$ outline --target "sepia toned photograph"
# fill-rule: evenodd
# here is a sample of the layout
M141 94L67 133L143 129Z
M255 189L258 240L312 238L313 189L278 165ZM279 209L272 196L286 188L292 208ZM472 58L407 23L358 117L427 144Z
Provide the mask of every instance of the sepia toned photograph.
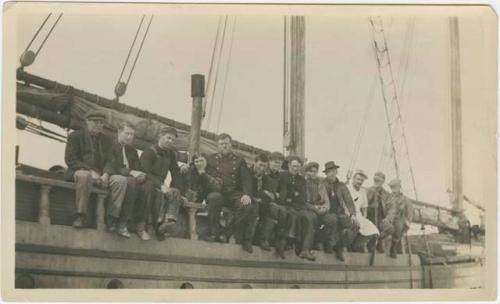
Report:
M2 109L2 237L11 240L2 259L4 293L22 298L37 289L48 299L57 300L58 293L73 288L97 300L117 293L105 289L143 289L149 292L167 290L184 300L234 299L274 300L265 290L237 298L237 293L251 288L302 295L313 289L324 289L328 299L361 300L360 291L367 300L399 298L408 300L413 289L423 297L437 291L435 299L457 299L461 291L478 300L496 298L496 165L497 17L490 7L236 5L34 3L12 2L4 5L4 84ZM220 290L204 299L179 289ZM234 293L232 298L222 298L225 291ZM128 299L145 300L137 294Z

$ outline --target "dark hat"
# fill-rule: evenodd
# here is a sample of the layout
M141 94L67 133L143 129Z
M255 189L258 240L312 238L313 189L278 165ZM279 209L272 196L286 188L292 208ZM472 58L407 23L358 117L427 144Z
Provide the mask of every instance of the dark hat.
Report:
M89 120L105 120L106 118L106 113L100 110L92 110L88 111L85 118Z
M310 171L311 168L317 168L315 169L319 170L319 164L316 162L310 162L305 165L304 170L306 172Z
M385 180L386 178L384 173L380 171L376 172L374 175L374 177L378 177Z
M178 134L176 129L172 127L168 126L162 126L160 129L159 133L160 135L169 134L175 135L175 137L178 137Z
M391 180L388 184L389 186L390 187L401 186L401 180L396 178L396 179Z
M272 152L271 154L270 152L269 159L273 159L284 160L285 158L283 154L279 152Z
M332 161L329 161L325 163L325 169L322 171L325 173L329 170L334 168L336 169L340 167L334 163L336 162Z

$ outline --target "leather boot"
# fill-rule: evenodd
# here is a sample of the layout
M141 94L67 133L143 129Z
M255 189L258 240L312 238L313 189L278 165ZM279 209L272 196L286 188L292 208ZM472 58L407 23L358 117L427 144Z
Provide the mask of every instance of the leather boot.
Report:
M384 240L379 238L377 241L376 250L380 253L384 253Z
M315 261L316 259L316 257L309 251L311 250L303 250L299 255L300 258L304 258L311 261Z
M344 257L343 252L344 254L344 250L343 246L336 246L335 249L335 254L336 258L343 262L344 262Z
M253 253L253 247L251 241L247 241L249 240L243 242L242 247L245 251L249 253Z
M286 240L282 239L281 239L277 241L277 244L276 249L277 253L280 258L285 259L285 254Z
M85 216L83 214L79 214L73 223L73 227L79 229L84 227Z
M270 246L268 241L264 240L260 240L262 241L259 241L259 247L263 250L267 251L271 251L272 250L271 246Z
M393 241L390 248L390 257L393 258L397 258L396 245L395 241L394 243Z

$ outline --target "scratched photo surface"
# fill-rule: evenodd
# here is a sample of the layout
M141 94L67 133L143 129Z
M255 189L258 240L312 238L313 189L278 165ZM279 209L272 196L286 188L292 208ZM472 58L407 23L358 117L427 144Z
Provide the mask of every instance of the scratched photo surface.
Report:
M493 299L496 292L495 222L496 206L496 15L485 6L456 7L188 5L13 3L4 9L4 49L3 156L4 199L15 203L3 207L3 234L9 241L3 263L10 259L10 272L4 275L3 289L12 300L34 292L34 299L68 300L69 294L58 289L79 289L83 299L117 300L115 289L129 289L127 300L166 300L161 294L180 300L272 300L274 293L290 300L310 299L403 299L462 299L461 291L471 299ZM331 297L311 296L314 289L322 289ZM244 289L270 289L252 294ZM302 289L298 298L288 289Z

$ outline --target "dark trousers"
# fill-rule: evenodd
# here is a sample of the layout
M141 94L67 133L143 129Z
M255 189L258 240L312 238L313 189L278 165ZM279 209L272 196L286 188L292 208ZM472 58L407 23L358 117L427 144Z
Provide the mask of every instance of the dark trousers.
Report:
M258 204L253 200L249 205L243 205L241 202L242 193L236 192L213 192L208 194L207 198L209 225L209 233L212 235L217 236L224 232L227 236L230 236L240 229L242 230L242 235L243 241L252 241L254 236L258 215ZM223 232L220 226L220 215L223 206L226 206L234 212L234 217L230 224L226 228Z
M404 223L404 219L397 218L391 221L387 219L384 219L381 223L380 236L378 238L383 239L390 235L392 236L392 242L395 243L401 242L400 241L403 235L408 229L408 228Z
M142 203L138 218L137 231L143 231L148 226L155 226L162 222L165 219L177 219L179 209L182 203L180 192L176 189L170 189L171 192L164 194L161 190L161 183L152 179L147 179L140 187L140 191L142 194L142 198L138 200Z
M283 239L287 237L290 233L290 228L295 229L292 226L291 228L293 220L289 219L287 208L284 206L279 205L273 202L266 202L259 205L259 210L260 214L261 224L259 236L259 240L264 241L269 241L274 230L276 230L276 239ZM291 234L295 236L295 233Z
M329 213L331 214L329 215L335 217L336 221L336 229L332 231L332 236L330 239L332 245L342 248L349 247L354 240L359 230L353 225L352 221L349 216L342 214Z
M127 186L125 194L121 208L119 219L119 225L125 225L132 218L133 210L140 198L144 197L143 187L137 181L134 177L127 177Z

